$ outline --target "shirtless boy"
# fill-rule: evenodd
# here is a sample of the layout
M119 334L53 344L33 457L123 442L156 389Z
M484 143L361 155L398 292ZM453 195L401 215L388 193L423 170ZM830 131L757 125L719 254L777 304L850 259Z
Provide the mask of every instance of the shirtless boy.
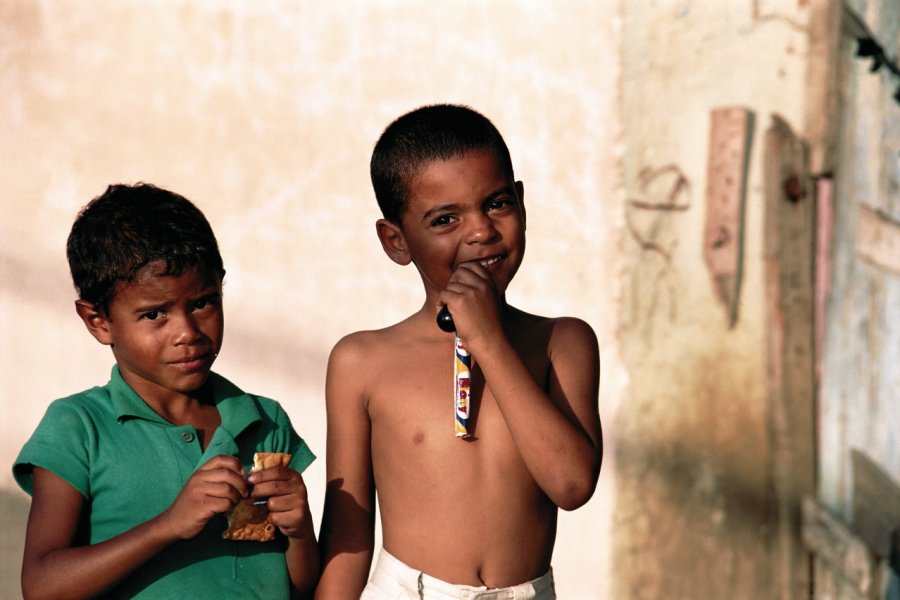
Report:
M384 218L376 221L377 234L388 257L399 265L415 264L425 289L424 303L413 315L388 328L349 334L336 345L330 357L326 387L327 416L327 489L321 534L323 570L316 598L555 598L551 566L558 509L573 510L587 502L594 492L602 458L602 438L598 407L599 353L595 334L585 322L574 318L550 318L529 314L505 303L505 292L522 261L525 247L525 212L522 183L515 180L507 146L491 121L465 106L437 105L417 109L392 122L376 144L371 163L372 184ZM453 335L438 328L435 317L444 305L449 309L458 336L472 357L472 412L467 440L454 435ZM384 541L375 570L367 583L373 556L376 489Z

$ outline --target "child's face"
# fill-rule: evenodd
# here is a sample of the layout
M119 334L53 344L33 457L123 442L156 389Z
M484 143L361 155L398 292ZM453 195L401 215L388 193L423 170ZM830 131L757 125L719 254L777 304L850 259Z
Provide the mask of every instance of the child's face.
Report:
M510 180L491 152L472 152L452 159L434 161L424 167L420 173L409 185L410 201L400 227L408 256L420 272L426 287L426 293L439 291L445 288L453 271L462 263L476 261L486 267L500 295L504 293L522 261L525 247L525 216L522 185Z
M196 268L177 276L159 276L152 265L143 269L132 283L119 284L106 316L101 318L101 333L95 335L101 342L111 346L121 373L126 382L146 401L163 400L181 395L190 395L204 384L222 343L224 322L221 298L221 285L216 277L207 277Z

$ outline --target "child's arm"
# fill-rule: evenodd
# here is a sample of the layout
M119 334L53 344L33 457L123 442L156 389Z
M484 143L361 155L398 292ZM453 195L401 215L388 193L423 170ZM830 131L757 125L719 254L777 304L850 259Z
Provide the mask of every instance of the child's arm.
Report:
M306 486L300 473L287 467L276 467L249 474L248 481L253 485L252 498L268 498L269 519L289 539L285 559L296 597L310 597L319 575L319 553L309 506Z
M66 481L49 471L35 467L32 503L27 526L22 573L23 597L83 598L95 596L109 589L174 542L196 536L214 515L226 511L239 500L246 489L240 464L235 457L219 456L210 460L191 477L170 507L156 517L104 542L87 546L74 546L79 529L88 521L84 496Z
M551 364L550 379L547 392L539 387L516 352L505 338L471 352L481 368L526 465L538 484L556 505L566 510L572 510L586 503L594 492L602 458L602 438L597 402L599 382L599 354L596 337L587 324L575 319L560 319L554 324L549 347Z
M315 597L327 599L340 598L358 598L366 584L374 548L375 501L370 448L370 423L360 382L364 379L365 349L351 340L346 338L335 347L330 359L326 384L327 428L326 463L327 485L320 539L323 569Z
M595 334L585 322L573 318L558 319L553 323L548 346L550 366L548 390L542 390L503 331L496 292L487 272L478 264L464 263L453 273L452 282L439 298L449 307L463 344L481 369L523 459L536 482L556 505L566 510L574 510L589 500L595 488L602 458L602 437L597 400L599 389L599 350Z

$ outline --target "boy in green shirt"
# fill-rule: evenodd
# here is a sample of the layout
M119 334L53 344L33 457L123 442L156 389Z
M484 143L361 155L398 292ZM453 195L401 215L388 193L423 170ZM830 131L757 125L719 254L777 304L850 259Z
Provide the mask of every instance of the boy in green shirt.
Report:
M202 212L184 197L148 184L112 186L86 206L75 221L67 245L68 260L77 292L76 312L99 343L110 346L116 362L109 383L54 402L13 465L16 481L33 496L25 543L22 579L23 595L60 597L223 598L239 597L282 598L311 592L317 579L319 559L302 472L314 457L276 401L245 393L210 370L223 342L222 280L225 272L214 235ZM270 520L280 532L272 542L229 541L222 538L227 512L245 497L266 503ZM256 452L291 453L291 464L244 476Z

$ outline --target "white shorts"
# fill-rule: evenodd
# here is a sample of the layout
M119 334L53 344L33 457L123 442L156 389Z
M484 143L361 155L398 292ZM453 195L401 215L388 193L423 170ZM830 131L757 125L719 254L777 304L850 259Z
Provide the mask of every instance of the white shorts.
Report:
M381 548L378 560L372 575L359 600L454 600L458 599L475 600L555 600L556 596L552 573L552 569L541 577L526 583L504 588L488 588L484 586L473 586L452 584L429 576L410 567Z

